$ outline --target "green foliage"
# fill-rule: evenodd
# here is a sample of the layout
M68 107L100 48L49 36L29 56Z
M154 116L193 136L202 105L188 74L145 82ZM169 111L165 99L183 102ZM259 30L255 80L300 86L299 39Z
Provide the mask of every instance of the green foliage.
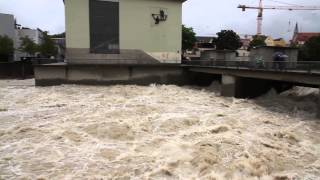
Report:
M8 61L12 56L14 52L14 47L13 40L11 39L7 36L0 36L0 61Z
M304 56L306 56L308 60L315 61L320 61L320 36L316 36L311 38L307 41L302 49L303 52L302 52Z
M39 48L37 44L27 36L25 37L20 38L21 42L21 44L19 48L20 51L23 52L27 53L28 54L33 56L37 52Z
M230 30L222 30L222 31L217 33L218 36L216 42L216 48L219 50L235 50L239 49L242 45L240 38L234 31Z
M254 39L250 42L249 49L251 49L255 47L263 46L267 46L266 45L265 41L267 37L262 35L256 35L252 38Z
M196 42L196 35L194 31L193 32L193 28L188 28L183 25L182 26L182 50L184 51L189 49L193 49L194 46Z
M40 52L42 56L47 57L56 56L58 52L57 47L56 47L54 42L48 34L48 32L45 32L43 33L42 42L39 48Z

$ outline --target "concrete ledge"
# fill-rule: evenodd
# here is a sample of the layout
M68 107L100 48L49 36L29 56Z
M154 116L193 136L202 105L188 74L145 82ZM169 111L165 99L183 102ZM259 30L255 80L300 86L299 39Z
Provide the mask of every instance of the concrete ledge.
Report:
M55 63L57 64L39 65L34 66L34 70L36 86L53 85L59 85L63 83L66 80L67 68L66 64L62 63Z
M180 85L189 84L188 72L176 64L137 64L131 65L127 64L123 65L78 65L72 64L58 63L56 64L41 65L35 66L35 77L37 86L48 86L66 84L76 84L99 85L128 84L146 85L154 83L161 84L175 84Z

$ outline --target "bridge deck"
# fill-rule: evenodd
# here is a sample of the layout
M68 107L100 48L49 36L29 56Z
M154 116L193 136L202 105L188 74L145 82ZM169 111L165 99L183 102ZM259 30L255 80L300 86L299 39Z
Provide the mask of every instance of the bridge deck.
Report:
M254 66L251 61L249 65L248 62L230 61L216 62L218 61L200 61L200 64L185 64L181 66L190 70L190 71L204 73L216 74L227 75L235 75L233 76L252 78L270 80L283 81L302 84L314 86L320 86L320 66L319 62L301 62L293 64L292 63L288 64L283 64L283 68L273 68L272 64L275 62L271 62L262 67Z

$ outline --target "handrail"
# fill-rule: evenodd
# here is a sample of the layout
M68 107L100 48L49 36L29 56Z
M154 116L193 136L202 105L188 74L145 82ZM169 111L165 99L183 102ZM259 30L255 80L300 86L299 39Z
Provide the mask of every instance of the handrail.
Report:
M254 70L275 71L302 71L308 73L312 73L317 70L319 73L320 71L320 61L299 61L295 62L289 61L275 61L271 60L267 61L263 61L259 60L255 61L247 61L225 60L193 60L191 61L183 61L183 64L189 66L212 67L234 69L247 69Z

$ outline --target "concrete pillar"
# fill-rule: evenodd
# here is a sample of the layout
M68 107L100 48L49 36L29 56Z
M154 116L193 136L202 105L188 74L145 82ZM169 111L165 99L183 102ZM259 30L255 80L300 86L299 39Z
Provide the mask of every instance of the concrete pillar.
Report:
M264 94L270 90L271 86L270 81L265 80L248 78L232 76L228 75L222 75L222 80L221 95L226 97L245 98L254 98Z
M317 117L320 118L320 87L319 89L318 101L317 110Z
M221 91L221 95L227 97L236 97L237 92L236 91L237 87L236 89L237 83L237 77L228 75L222 75L222 82Z

